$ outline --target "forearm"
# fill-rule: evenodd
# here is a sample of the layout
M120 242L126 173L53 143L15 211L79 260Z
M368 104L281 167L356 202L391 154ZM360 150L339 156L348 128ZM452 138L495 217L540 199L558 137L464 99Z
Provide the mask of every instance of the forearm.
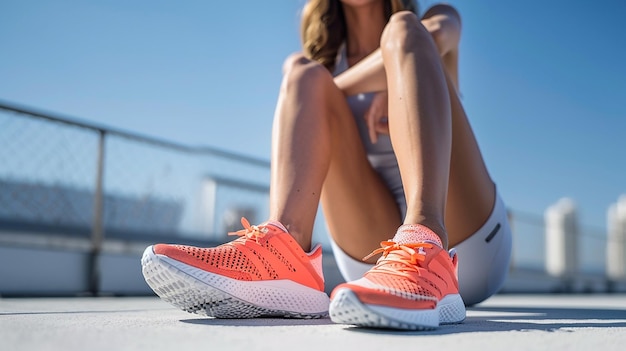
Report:
M347 70L335 77L334 81L339 88L348 96L368 92L382 91L387 89L386 82L386 76L382 59L381 50L377 49L372 53Z
M372 53L352 67L335 77L335 82L340 89L348 96L366 92L382 91L387 90L386 81L386 76L382 59L381 50L377 49ZM425 15L430 16L423 19L422 23L432 36L441 57L458 55L457 51L460 34L460 18L455 10L448 6L440 5L434 7ZM457 72L449 72L455 77Z

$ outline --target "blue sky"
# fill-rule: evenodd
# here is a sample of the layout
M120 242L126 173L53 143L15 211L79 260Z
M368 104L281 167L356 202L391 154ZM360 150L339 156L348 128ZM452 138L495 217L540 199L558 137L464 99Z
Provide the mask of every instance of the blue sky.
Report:
M299 12L304 0L244 1L120 1L33 1L1 0L0 5L0 99L71 116L84 120L191 145L208 145L269 159L271 125L281 74L282 60L290 53L299 50ZM463 18L460 80L464 103L490 171L510 209L542 215L544 209L566 195L577 202L583 224L604 228L606 208L626 191L626 25L626 3L619 1L518 1L480 0L472 1L449 1L458 8ZM422 9L435 1L421 1Z

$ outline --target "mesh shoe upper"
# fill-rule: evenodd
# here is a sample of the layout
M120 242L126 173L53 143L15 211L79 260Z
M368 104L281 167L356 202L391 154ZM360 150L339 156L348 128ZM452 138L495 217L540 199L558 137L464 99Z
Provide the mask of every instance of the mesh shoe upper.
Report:
M449 294L458 294L458 284L456 274L456 254L451 257L448 252L435 243L427 242L410 243L402 238L397 238L402 244L392 241L381 242L381 247L371 254L383 253L376 265L360 279L352 282L342 284L333 290L332 299L335 292L342 288L347 288L353 291L362 303L399 308L414 309L433 309L442 298Z
M317 247L309 253L305 253L296 241L284 229L280 224L274 225L270 224L251 226L246 219L241 219L245 229L231 234L240 236L237 240L212 248L201 248L192 246L160 244L154 246L154 252L203 270L238 280L253 281L288 279L317 290L323 291L324 285L322 270L322 257L321 246Z

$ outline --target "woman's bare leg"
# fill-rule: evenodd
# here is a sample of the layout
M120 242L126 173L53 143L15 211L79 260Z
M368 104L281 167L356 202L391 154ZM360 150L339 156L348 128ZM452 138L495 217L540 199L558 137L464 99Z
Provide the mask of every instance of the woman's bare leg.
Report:
M389 97L389 115L390 137L397 157L407 202L407 213L404 224L414 223L426 225L441 237L443 244L447 247L448 240L444 222L450 167L452 129L450 101L445 75L434 41L415 15L409 12L401 12L393 15L386 27L381 40L384 67L386 72Z
M488 172L470 124L457 93L449 81L449 89L452 113L452 147L450 173L447 203L445 218L451 247L455 246L479 230L493 211L496 199L496 192L495 185Z
M322 66L301 56L292 56L285 64L285 71L274 119L270 195L270 219L277 220L284 224L305 250L310 249L312 232L315 216L321 199L327 223L334 240L350 255L356 258L364 257L383 240L390 238L400 223L399 210L389 191L369 164L354 120L343 93L337 88L330 73Z
M400 222L398 211L391 195L368 164L358 133L345 99L323 67L300 57L289 60L276 112L272 156L271 217L285 223L304 248L310 247L311 234L322 187L321 200L331 234L339 246L352 257L361 258L377 246L379 241L390 238ZM446 231L452 247L471 235L483 224L493 207L495 196L495 187L489 176L466 116L452 83L446 80L434 44L413 16L407 13L395 15L381 42L390 91L390 119L391 137L404 179L413 179L404 182L408 208L405 223L423 223L445 236ZM410 72L418 78L414 81L406 78ZM396 103L402 99L408 103Z
M451 161L445 222L449 237L449 246L455 246L473 234L480 229L492 212L495 204L495 186L488 172L473 132L456 90L458 86L458 67L459 53L458 46L452 48L448 48L442 59L448 85L452 117L452 142ZM456 17L460 14L448 5L439 4L430 8L425 14L423 20L427 21L432 17L439 15Z

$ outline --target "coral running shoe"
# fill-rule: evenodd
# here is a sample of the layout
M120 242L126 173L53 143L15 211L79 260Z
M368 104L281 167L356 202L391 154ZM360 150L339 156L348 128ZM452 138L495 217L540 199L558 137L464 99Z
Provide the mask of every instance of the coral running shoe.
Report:
M290 317L297 318L318 318L328 316L329 297L324 291L321 246L317 246L309 253L305 253L280 222L271 222L252 227L246 219L242 217L243 230L228 234L241 236L234 241L212 248L202 248L179 245L158 244L147 248L142 257L142 271L146 281L158 296L185 311L220 318Z
M449 252L443 249L439 237L427 227L419 225L405 225L400 227L393 240L382 242L381 247L364 259L382 253L375 266L365 274L363 278L337 286L331 294L330 317L333 322L368 327L414 330L424 330L433 329L442 324L461 323L465 318L466 313L464 304L458 290L458 282L456 273L457 257L455 251Z

